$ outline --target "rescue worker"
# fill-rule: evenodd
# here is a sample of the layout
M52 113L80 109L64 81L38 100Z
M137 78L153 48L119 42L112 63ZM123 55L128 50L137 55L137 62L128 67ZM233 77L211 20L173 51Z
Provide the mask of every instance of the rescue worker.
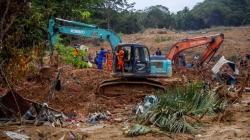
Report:
M73 55L74 57L78 57L80 54L79 55L79 51L75 46L73 50Z
M159 56L161 55L161 50L158 48L157 47L156 55Z
M120 45L119 48L118 53L116 53L118 60L118 69L122 72L124 72L124 51L122 47Z
M186 62L185 55L184 53L180 53L179 56L178 61L179 59L179 64L177 65L185 67L186 66Z
M98 65L98 58L99 54L97 50L96 52L94 60L94 62L96 65L97 67Z
M74 46L73 53L74 58L73 62L74 60L73 65L75 65L77 63L79 55L80 55L79 51L76 46L75 48Z
M113 57L112 59L112 54L110 50L108 50L106 54L106 62L107 70L110 71L112 70L112 61Z
M99 70L102 70L103 68L103 62L105 55L106 51L105 53L104 47L103 49L102 47L99 53L97 61L98 65L97 66Z

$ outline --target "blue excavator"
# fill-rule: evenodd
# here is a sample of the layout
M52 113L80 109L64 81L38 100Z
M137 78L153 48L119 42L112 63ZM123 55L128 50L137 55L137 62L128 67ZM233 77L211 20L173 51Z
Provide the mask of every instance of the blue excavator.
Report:
M116 85L142 85L149 86L153 89L158 89L165 90L165 86L163 86L160 82L147 78L167 77L171 76L171 61L167 59L159 60L151 60L149 51L147 47L143 45L134 43L129 43L127 44L122 42L120 38L117 34L110 30L100 28L94 25L87 24L75 21L71 21L63 19L57 18L51 18L49 21L48 33L48 38L50 45L50 50L54 50L53 49L57 42L57 35L60 34L78 36L88 38L94 38L109 42L112 49L113 55L117 56L113 53L118 52L118 46L123 47L127 54L124 58L125 68L124 72L122 74L117 68L117 58L113 57L113 70L112 75L114 78L103 81L100 85L97 92L101 93L105 92L105 89Z
M172 63L176 63L179 54L184 50L196 47L205 46L206 48L203 54L197 64L200 66L206 61L211 59L217 51L222 43L224 39L224 34L219 34L211 36L206 36L187 39L180 41L174 44L170 50L165 56L161 57L151 57L149 51L147 47L143 45L135 43L123 43L120 38L117 34L110 30L100 28L96 26L80 22L67 20L58 18L51 18L49 21L48 34L48 38L50 45L50 50L52 50L56 44L57 40L57 35L61 34L77 36L88 38L94 38L109 42L114 56L116 56L115 53L118 52L118 48L122 47L125 51L127 55L124 57L125 69L122 74L117 68L117 57L113 57L113 70L112 75L114 78L102 81L99 86L97 93L104 93L108 96L108 91L114 87L121 87L121 86L130 88L131 87L137 85L142 88L147 88L161 90L165 90L166 86L164 86L164 83L160 82L156 78L172 77ZM113 93L118 91L112 91Z

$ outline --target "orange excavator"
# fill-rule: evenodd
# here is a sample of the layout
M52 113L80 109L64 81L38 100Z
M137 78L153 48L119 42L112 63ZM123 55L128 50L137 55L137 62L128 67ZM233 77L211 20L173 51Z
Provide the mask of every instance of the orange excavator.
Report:
M220 33L222 34L219 34L211 36L198 37L189 39L185 39L181 41L174 44L170 50L166 55L166 58L170 60L176 65L176 62L177 64L179 54L185 50L197 47L206 46L206 48L196 64L197 68L198 67L202 66L207 60L209 62L211 59L215 54L220 47L224 40L224 34Z

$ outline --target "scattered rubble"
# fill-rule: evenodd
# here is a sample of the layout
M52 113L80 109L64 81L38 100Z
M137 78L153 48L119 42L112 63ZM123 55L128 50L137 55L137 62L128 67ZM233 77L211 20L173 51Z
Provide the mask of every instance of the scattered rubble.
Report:
M94 113L89 115L88 118L87 122L91 124L95 124L100 121L107 120L109 119L109 115L105 113L96 112Z
M0 123L3 124L7 123L8 124L12 124L9 122L13 122L15 124L14 122L26 123L38 125L39 124L40 125L46 122L50 122L52 126L62 126L62 121L67 118L64 114L49 107L47 103L40 104L24 98L14 91L9 91L4 95L0 97L0 105L1 103L0 110Z
M144 113L144 111L149 109L150 107L156 103L157 103L158 100L156 96L152 95L147 96L145 97L143 102L138 103L134 110L135 114L140 114Z
M58 80L58 87L51 87L51 83L55 80L58 74L58 70L49 70L49 68L40 71L38 77L32 75L18 85L14 94L6 89L0 87L0 94L7 93L1 97L0 103L0 120L2 128L0 128L2 132L8 131L26 136L32 139L74 139L83 137L93 139L118 139L123 136L121 130L121 126L125 120L127 125L131 123L130 117L135 114L130 111L137 102L138 104L134 111L138 114L145 112L146 108L154 102L146 101L147 95L152 95L147 88L133 89L127 86L120 96L112 97L108 97L96 96L95 91L100 81L110 78L111 74L105 71L101 72L93 68L83 69L74 69L71 67L66 67ZM185 85L197 81L204 81L208 87L217 89L221 98L228 98L230 103L235 103L227 109L225 114L222 113L221 118L214 119L209 116L204 115L202 121L205 121L205 132L200 134L196 135L197 139L208 139L214 136L218 139L223 138L238 138L242 136L245 138L249 137L249 126L245 126L249 123L249 102L250 80L246 78L250 69L245 60L243 61L239 68L240 76L235 76L236 80L235 87L228 90L230 86L225 84L225 82L220 83L211 77L212 73L211 69L217 61L212 61L202 69L198 69L179 68L174 70L173 79L164 79L168 86ZM188 36L183 33L179 34L165 30L148 31L145 36L138 34L127 37L128 42L134 42L130 40L138 42L143 42L150 47L150 51L154 52L156 48L165 48L166 44L173 44L177 38L184 38ZM247 44L235 42L229 38L233 38L225 33L227 37L223 49L218 51L224 53L227 58L236 52L242 51L244 46L246 46L241 54L248 52L249 48ZM168 41L157 43L151 41L155 39L155 34L159 34L159 37L167 38ZM23 133L16 131L21 123L27 131ZM48 96L50 89L53 93L47 104L44 104ZM154 139L156 135L148 135L140 138ZM195 138L189 135L178 139ZM192 116L187 119L196 122L197 121ZM167 139L158 134L156 138L163 139ZM15 104L14 98L16 98L20 111ZM35 129L31 125L43 125ZM229 134L230 132L236 133L237 136ZM237 37L239 40L243 36L239 35ZM240 60L235 65L240 66ZM237 34L246 31L237 31ZM95 125L89 127L89 123ZM108 128L106 124L112 124ZM111 113L106 113L107 109ZM29 123L29 128L25 125ZM0 134L0 139L4 139ZM50 126L59 126L55 128ZM19 120L21 115L22 121ZM241 46L239 50L238 44ZM226 51L229 47L230 51ZM153 38L151 33L154 33ZM192 49L187 55L191 53ZM232 129L228 129L232 126Z
M10 131L4 131L4 132L9 138L17 140L30 140L30 137L24 134L22 134Z

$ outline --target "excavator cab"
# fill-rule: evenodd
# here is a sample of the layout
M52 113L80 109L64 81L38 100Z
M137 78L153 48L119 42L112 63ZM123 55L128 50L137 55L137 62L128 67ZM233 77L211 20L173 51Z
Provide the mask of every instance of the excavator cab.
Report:
M113 56L115 56L113 61L113 71L115 75L122 75L126 77L133 76L144 76L150 73L150 57L148 48L142 45L136 44L120 44L115 48ZM124 73L120 73L122 72L118 69L118 59L116 54L119 52L119 48L122 48L124 52Z
M171 61L166 59L162 60L151 60L150 54L148 48L145 46L137 44L120 44L114 49L113 54L113 72L112 74L115 78L107 80L102 81L98 88L97 93L107 96L112 96L116 93L122 93L124 89L136 87L144 88L148 88L149 93L150 92L154 92L155 90L160 91L164 91L166 90L166 86L162 83L160 81L149 79L152 78L168 77L168 75L171 71ZM124 52L124 72L121 72L118 67L118 60L117 55L119 51L120 48L122 48Z

